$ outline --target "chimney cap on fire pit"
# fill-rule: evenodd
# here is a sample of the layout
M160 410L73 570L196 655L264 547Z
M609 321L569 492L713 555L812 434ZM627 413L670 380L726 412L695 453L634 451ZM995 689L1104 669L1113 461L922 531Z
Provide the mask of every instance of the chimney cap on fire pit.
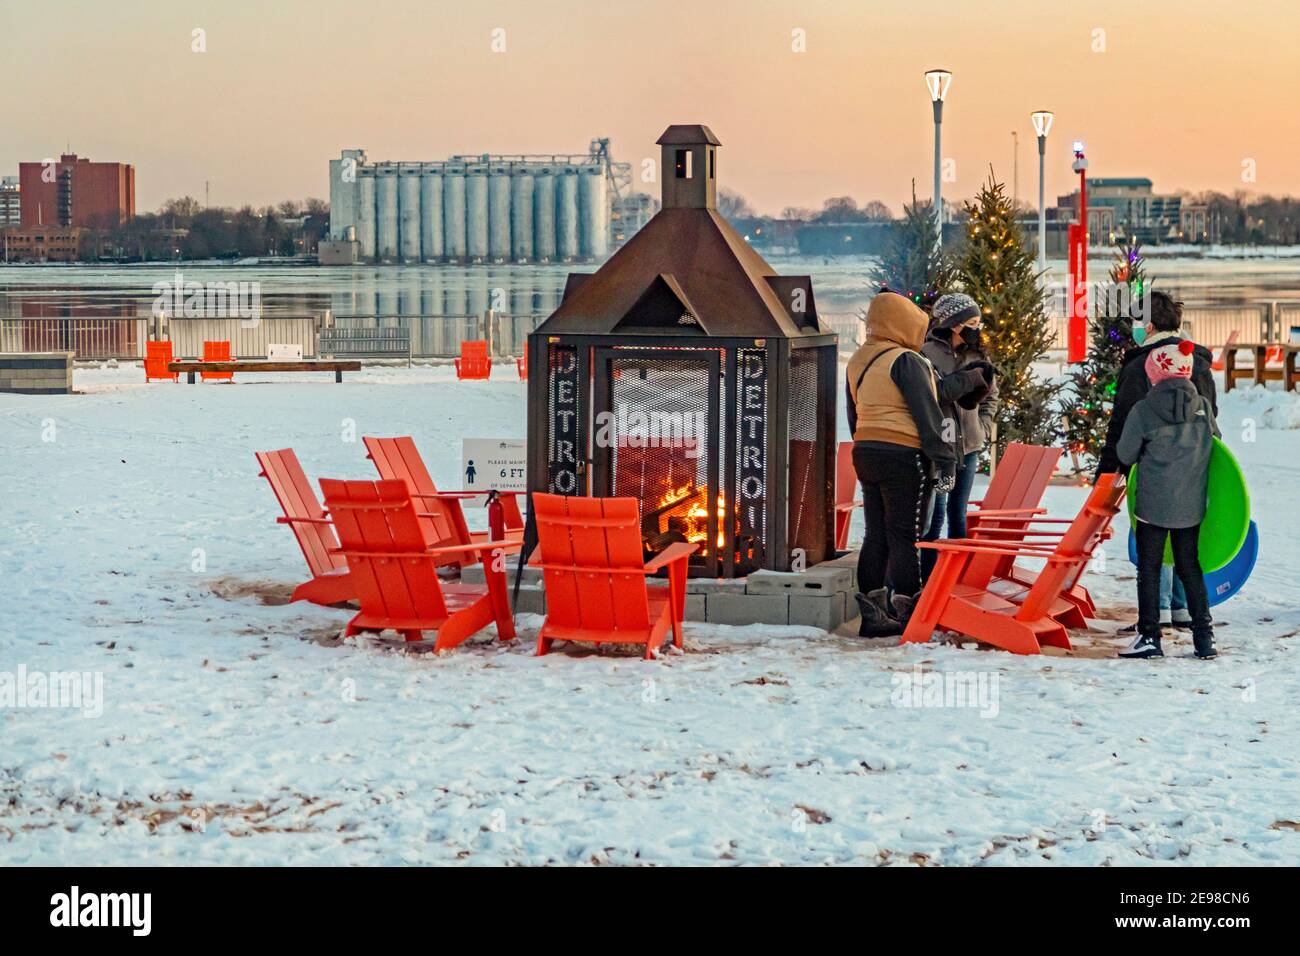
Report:
M818 321L810 276L780 276L715 208L717 136L703 124L671 125L657 141L662 148L663 209L593 274L570 274L559 308L536 329L537 334L633 334L759 338L793 338L826 333Z

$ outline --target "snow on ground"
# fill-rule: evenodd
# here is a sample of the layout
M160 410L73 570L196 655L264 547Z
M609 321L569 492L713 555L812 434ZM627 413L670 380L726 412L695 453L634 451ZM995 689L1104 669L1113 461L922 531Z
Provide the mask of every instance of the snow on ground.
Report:
M901 647L795 628L687 625L687 653L650 662L601 652L531 656L539 617L523 616L520 641L473 643L441 658L335 639L350 612L279 602L306 568L252 459L255 450L294 446L311 476L370 477L359 435L414 434L437 481L457 485L461 437L522 437L525 389L505 367L491 383L455 383L450 369L369 369L336 385L327 376L237 377L237 385L142 385L139 368L77 370L75 397L0 395L0 484L6 489L0 555L7 609L0 631L0 672L86 671L102 675L102 716L65 709L0 708L0 864L807 863L1047 864L1293 864L1300 850L1294 706L1300 694L1298 585L1300 513L1292 506L1300 445L1298 398L1241 391L1224 399L1223 430L1247 468L1263 538L1260 566L1244 593L1220 609L1222 658L1200 663L1180 635L1166 660L1141 664L1112 659L1118 638L1082 635L1077 656L1023 657L951 644ZM961 677L984 689L977 706L904 707L898 684L918 674ZM1135 602L1132 571L1118 543L1086 580L1111 618L1128 620ZM1073 514L1084 492L1061 484L1046 496L1054 514Z

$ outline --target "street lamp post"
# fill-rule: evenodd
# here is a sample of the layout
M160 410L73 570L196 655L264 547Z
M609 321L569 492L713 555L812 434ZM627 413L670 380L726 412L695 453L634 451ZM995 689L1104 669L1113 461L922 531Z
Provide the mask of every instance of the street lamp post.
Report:
M937 240L942 244L942 230L943 216L941 192L941 128L943 104L952 80L951 72L940 69L925 72L925 80L932 99L935 130L934 147L934 179L933 202L935 211Z
M1038 141L1039 167L1039 190L1038 209L1039 217L1038 230L1039 264L1040 274L1046 282L1047 265L1046 244L1045 174L1045 156L1046 142L1054 117L1052 111L1040 110L1032 113L1031 117Z

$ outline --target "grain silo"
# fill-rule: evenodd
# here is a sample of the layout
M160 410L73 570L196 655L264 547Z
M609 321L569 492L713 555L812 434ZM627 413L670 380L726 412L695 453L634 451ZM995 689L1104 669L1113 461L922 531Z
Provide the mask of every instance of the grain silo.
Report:
M360 255L364 260L371 261L375 258L377 241L375 172L373 168L358 168L356 181L357 189L356 218L355 223Z
M579 169L580 254L584 259L603 260L609 253L610 221L610 208L604 171L600 166L590 165Z
M449 164L444 167L443 179L444 255L450 261L456 262L463 261L466 256L466 189L465 166L457 164Z
M364 150L350 148L330 163L330 241L355 243L351 256L338 253L340 261L385 262L511 262L600 261L635 232L647 217L637 217L629 230L625 210L645 206L643 195L631 193L631 164L612 162L607 139L592 140L588 154L464 154L433 162L368 162Z
M534 179L530 167L520 164L513 167L511 181L511 258L517 262L531 262L534 257L533 213Z
M465 217L467 240L467 256L472 261L482 261L488 257L488 188L487 167L481 164L473 164L466 167L465 188Z
M405 164L399 167L398 183L399 229L399 244L400 260L408 263L419 262L421 258L421 169L419 165Z
M557 258L566 261L575 259L580 255L578 217L578 181L577 166L565 166L560 171L556 185L556 232Z
M511 226L510 222L511 200L511 185L509 167L502 165L494 165L489 168L489 178L488 213L489 217L488 254L493 261L505 261L511 257Z
M554 169L549 166L542 166L534 177L534 205L533 209L534 237L534 259L542 263L554 261L556 257L556 234L555 229L556 177Z
M397 167L391 164L380 164L376 170L377 242L376 258L380 261L387 262L395 261L398 256L398 237L399 225L397 175Z
M444 257L442 200L443 198L442 165L434 163L422 164L420 183L420 229L422 258L426 262L438 262Z

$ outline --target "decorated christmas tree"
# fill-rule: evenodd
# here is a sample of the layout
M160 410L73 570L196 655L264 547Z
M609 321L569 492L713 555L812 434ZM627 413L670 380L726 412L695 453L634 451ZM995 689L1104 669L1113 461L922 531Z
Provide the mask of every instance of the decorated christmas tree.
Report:
M1027 245L1004 187L991 176L972 202L966 203L966 239L958 261L958 272L965 291L981 306L985 348L996 371L1000 398L997 416L997 457L1009 442L1051 444L1060 432L1055 399L1061 385L1035 376L1031 366L1045 356L1054 337L1035 267L1035 252Z
M1115 260L1109 272L1110 283L1105 302L1096 309L1097 314L1089 321L1089 343L1085 360L1071 375L1066 394L1065 417L1065 439L1071 452L1084 457L1087 464L1094 463L1104 442L1111 415L1118 373L1125 352L1135 345L1132 335L1134 310L1148 290L1143 257L1138 244L1129 245L1117 243Z
M938 240L932 203L918 202L913 181L912 202L904 206L904 220L893 225L882 260L872 272L871 281L879 288L884 287L907 296L928 313L935 300L957 286L956 268L951 254L943 248Z

